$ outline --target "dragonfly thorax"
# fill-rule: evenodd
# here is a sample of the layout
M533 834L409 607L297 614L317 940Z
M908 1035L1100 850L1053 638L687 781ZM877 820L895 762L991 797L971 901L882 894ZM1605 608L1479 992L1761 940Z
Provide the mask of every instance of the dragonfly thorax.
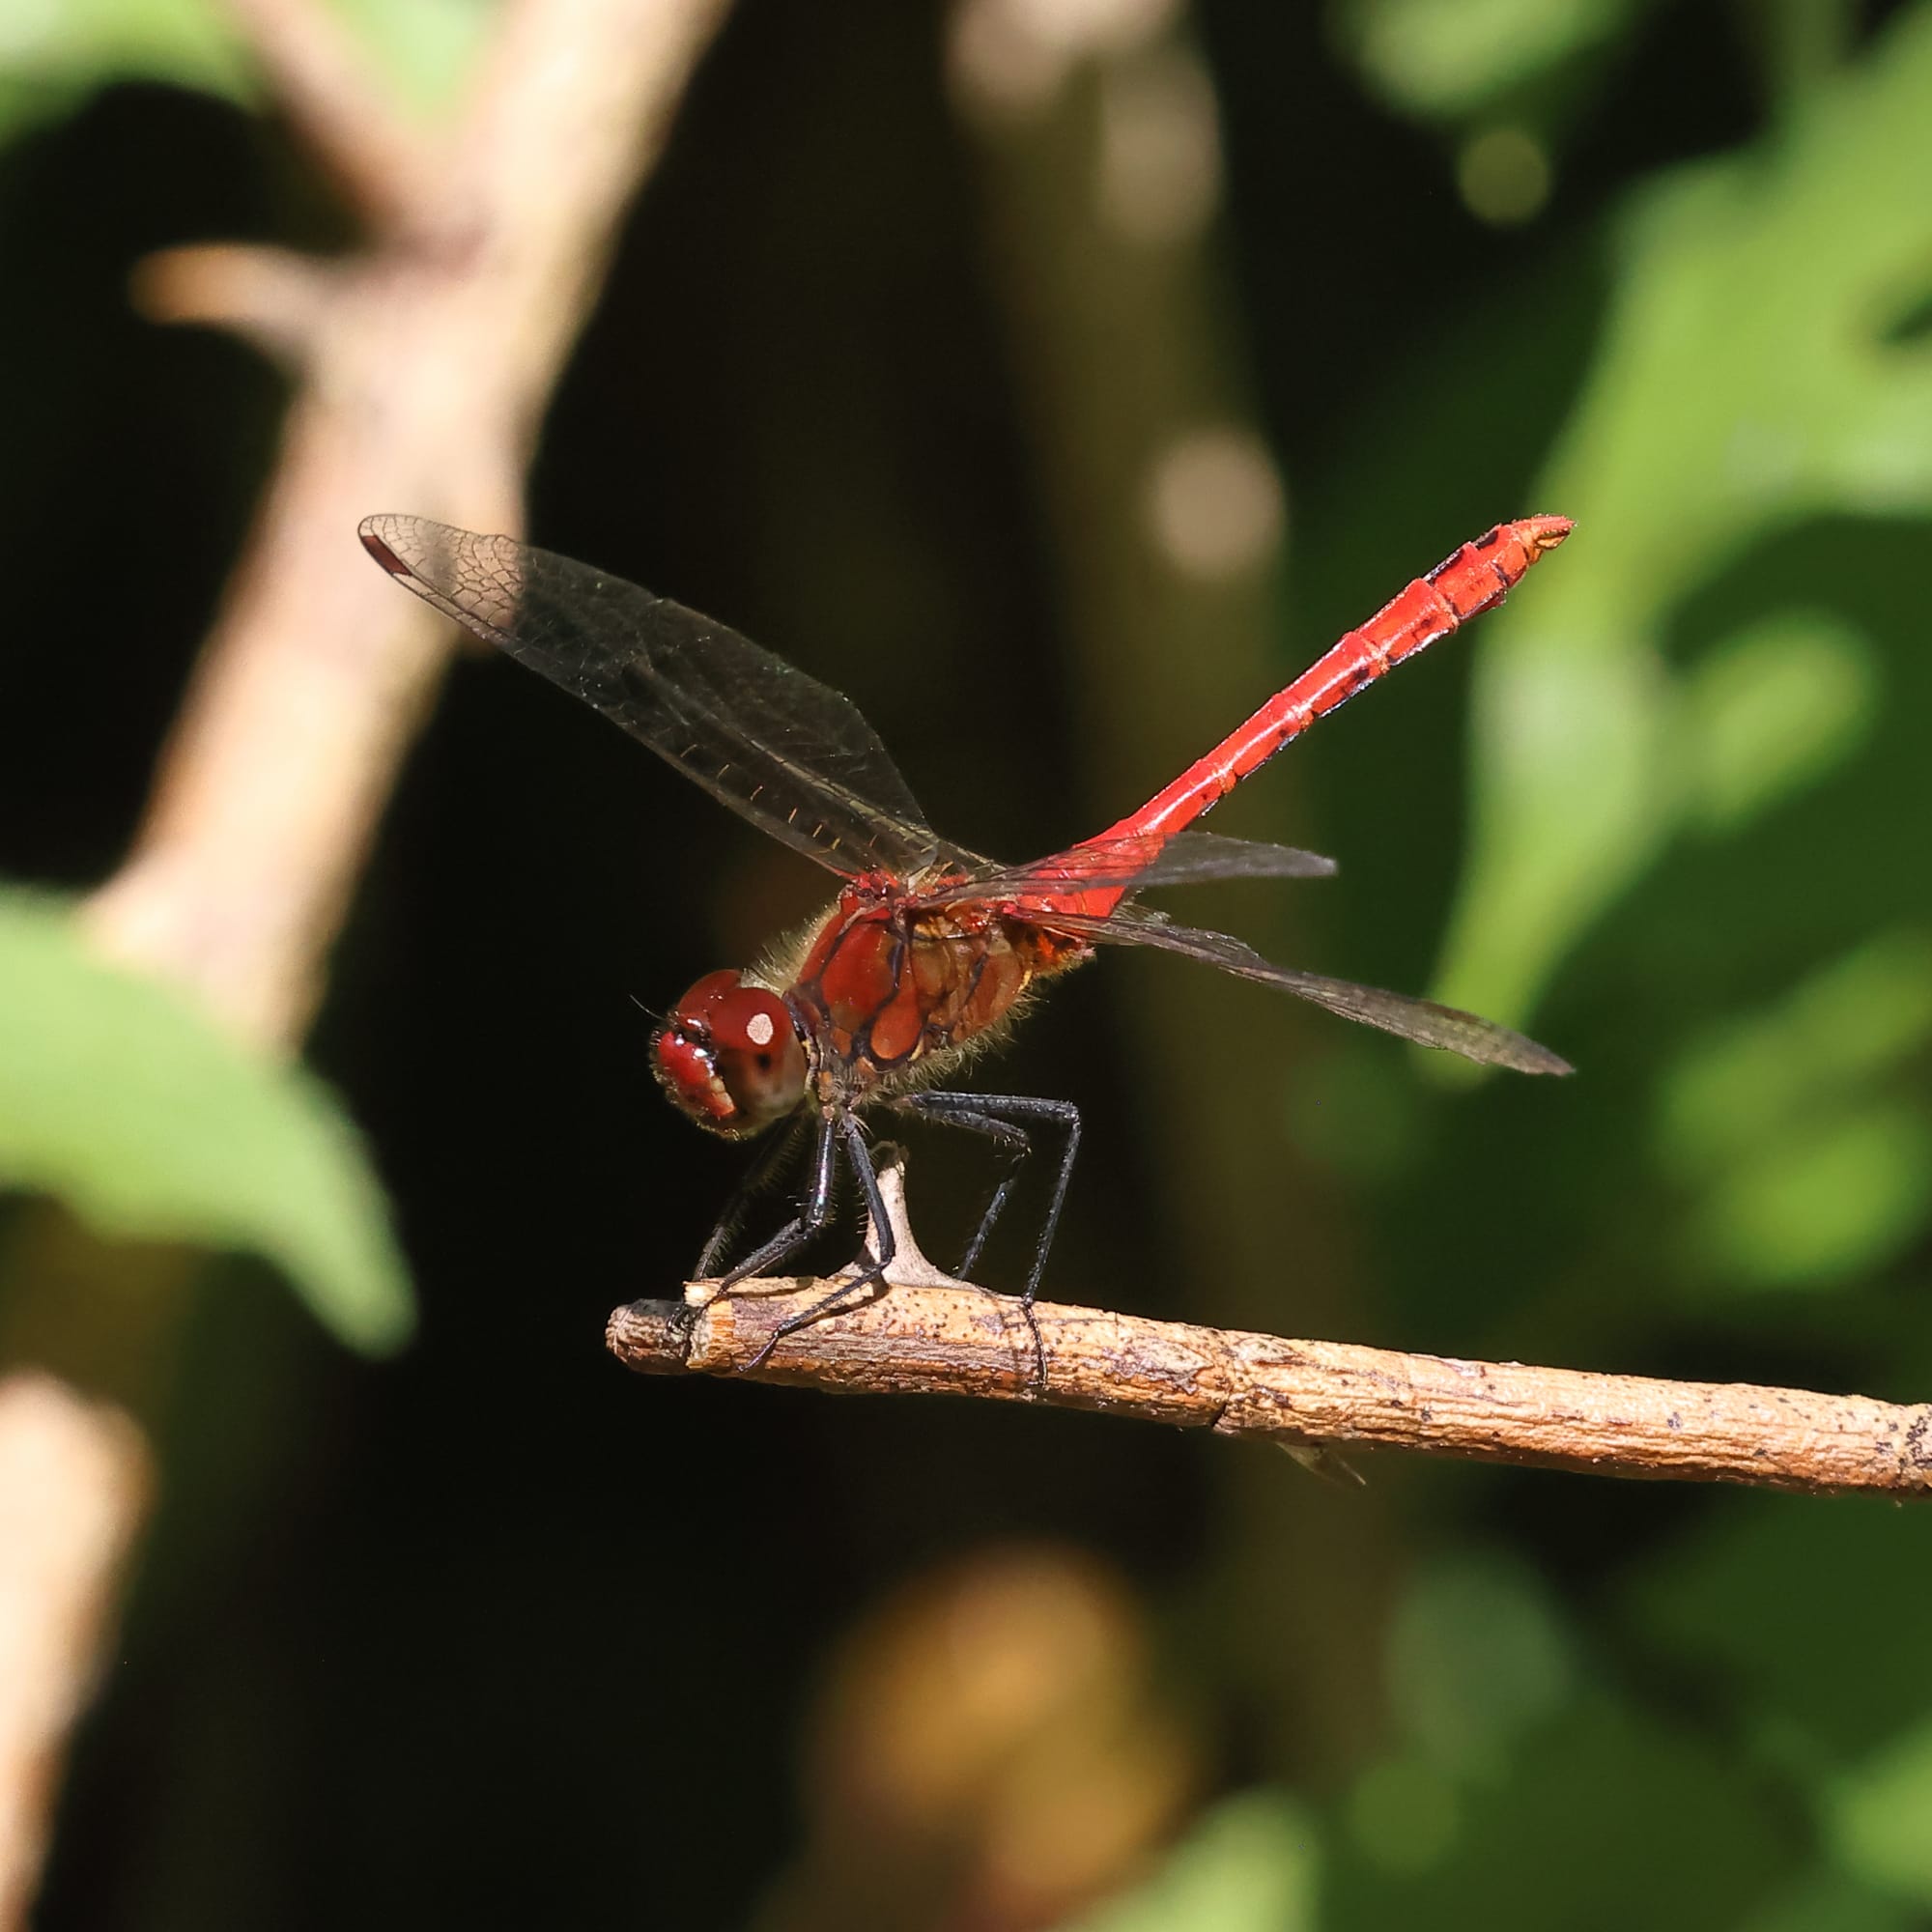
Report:
M804 1098L810 1064L807 1045L795 1014L782 997L728 969L702 977L677 1004L651 1044L653 1066L662 1089L678 1109L705 1129L734 1139L753 1136L795 1111Z

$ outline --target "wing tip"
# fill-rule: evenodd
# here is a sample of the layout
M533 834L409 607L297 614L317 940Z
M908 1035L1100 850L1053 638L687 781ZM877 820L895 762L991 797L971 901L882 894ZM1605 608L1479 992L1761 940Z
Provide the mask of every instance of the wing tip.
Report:
M357 526L357 536L367 554L391 576L407 581L414 574L390 543L389 537L405 520L398 515L386 513L365 517Z

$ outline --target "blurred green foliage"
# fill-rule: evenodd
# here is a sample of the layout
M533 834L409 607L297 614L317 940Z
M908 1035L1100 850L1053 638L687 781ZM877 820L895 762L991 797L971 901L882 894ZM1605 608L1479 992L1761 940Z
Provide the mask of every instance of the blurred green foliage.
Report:
M321 1321L351 1347L385 1353L404 1342L413 1321L407 1274L390 1234L384 1200L360 1142L331 1093L310 1073L247 1052L177 993L146 978L100 962L67 904L10 889L0 892L0 1185L40 1189L57 1196L100 1234L115 1238L179 1242L254 1253L276 1266Z
M234 95L244 89L245 66L218 11L204 0L14 0L0 16L0 139L18 137L39 122L73 110L91 92L119 80L150 79Z
M1580 1200L1575 1158L1593 1158L1616 1232L1593 1259L1575 1226L1548 1230L1612 1295L1659 1296L1743 1338L1750 1295L1863 1294L1857 1331L1892 1335L1858 1376L1912 1398L1930 1368L1922 1293L1932 1205L1932 929L1926 922L1922 533L1932 495L1932 7L1905 7L1841 68L1827 61L1848 11L1763 9L1776 111L1741 152L1655 173L1604 213L1591 266L1604 289L1536 483L1506 508L1570 514L1577 533L1470 642L1475 668L1467 860L1435 992L1520 1022L1594 1002L1596 1027L1538 1029L1578 1057L1580 1106L1614 1119L1630 1084L1648 1085L1650 1128L1623 1154L1562 1130L1540 1151L1512 1145L1505 1186L1458 1162L1439 1194L1405 1194L1437 1280L1458 1270L1442 1236L1459 1186L1476 1226L1539 1194ZM1582 1620L1516 1562L1463 1543L1416 1563L1387 1629L1387 1750L1359 1772L1321 1827L1321 1926L1612 1925L1827 1932L1917 1926L1932 1909L1932 1656L1918 1610L1932 1581L1923 1529L1889 1509L1743 1503L1632 1570L1623 1613ZM1561 147L1564 122L1648 8L1365 1L1332 11L1337 36L1383 98L1453 137L1518 115ZM1453 333L1402 393L1413 446L1487 457L1488 428L1548 382L1530 347L1582 284L1576 254ZM1332 1168L1394 1191L1415 1176L1423 1116L1348 1051L1292 1084L1295 1140ZM1601 1336L1555 1316L1558 1355L1611 1366ZM1250 1922L1207 1904L1159 1921L1200 1932ZM1414 1067L1458 1084L1462 1069L1416 1056ZM1617 1279L1613 1256L1659 1280ZM1856 519L1875 537L1840 546Z
M1764 1793L1799 1798L1803 1827L1785 1855L1789 1872L1779 1890L1828 1898L1844 1917L1784 1918L1768 1923L1917 1924L1932 1903L1932 1873L1925 1861L1932 1809L1923 1745L1926 1712L1932 1712L1932 1656L1913 1616L1896 1613L1924 1590L1925 1560L1920 1538L1898 1535L1896 1512L1863 1503L1789 1518L1758 1502L1716 1525L1633 1584L1630 1605L1634 1625L1698 1685L1700 1699L1726 1711Z
M1932 355L1909 327L1932 296L1932 231L1922 184L1932 173L1932 14L1913 10L1861 60L1802 99L1744 156L1695 165L1645 185L1612 219L1603 341L1537 490L1577 519L1586 537L1540 585L1534 611L1506 613L1487 634L1476 721L1474 822L1468 869L1440 980L1449 998L1510 1016L1524 1013L1583 931L1625 893L1685 821L1690 781L1711 755L1736 766L1735 729L1686 697L1663 657L1671 619L1686 598L1756 544L1837 512L1903 516L1932 507ZM1864 673L1858 640L1841 633L1784 659L1793 709L1839 712ZM1816 771L1822 753L1773 753L1757 789L1760 808ZM1838 760L1855 753L1856 735L1838 732Z
M1404 112L1450 120L1474 115L1508 100L1568 64L1610 53L1635 17L1657 0L1354 0L1334 10L1337 35L1372 87Z
M1901 1074L1932 1040L1932 942L1918 932L1877 938L1824 966L1768 1011L1739 1016L1688 1049L1667 1077L1659 1103L1659 1155L1665 1168L1699 1196L1699 1223L1691 1237L1700 1260L1715 1273L1746 1286L1813 1285L1857 1278L1898 1258L1921 1230L1932 1204L1932 1126Z
M237 101L255 99L259 85L223 8L214 0L12 0L0 14L0 141L15 138L43 121L72 111L94 92L120 82L144 80L201 89ZM430 104L453 95L493 11L487 0L335 0L335 9L358 33L372 60L412 99Z
M1170 1927L1201 1932L1313 1932L1321 1923L1319 1901L1319 1829L1304 1809L1282 1795L1263 1792L1239 1795L1212 1807L1167 1861L1159 1876L1137 1892L1067 1924L1066 1932L1170 1932Z

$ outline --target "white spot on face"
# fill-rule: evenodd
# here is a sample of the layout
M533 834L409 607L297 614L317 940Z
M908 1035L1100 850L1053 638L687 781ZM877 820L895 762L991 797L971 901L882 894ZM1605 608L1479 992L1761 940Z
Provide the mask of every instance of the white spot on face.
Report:
M771 1043L776 1030L773 1018L767 1013L758 1013L752 1016L746 1027L747 1037L753 1045L762 1048Z

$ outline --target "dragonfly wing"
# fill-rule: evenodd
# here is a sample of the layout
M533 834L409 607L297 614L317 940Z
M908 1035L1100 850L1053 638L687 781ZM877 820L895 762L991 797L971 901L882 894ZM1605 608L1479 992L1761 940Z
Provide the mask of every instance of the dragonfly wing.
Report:
M884 746L850 700L724 625L590 566L498 536L479 535L418 518L385 515L364 520L358 534L378 563L435 608L602 713L754 824L835 871L850 876L877 868L907 876L933 863L941 848Z
M1105 919L1055 914L1040 923L1101 942L1146 945L1202 960L1243 978L1277 988L1341 1015L1422 1045L1452 1051L1474 1062L1541 1074L1566 1074L1574 1070L1568 1063L1528 1037L1465 1011L1413 997L1277 966L1238 939L1217 932L1177 925L1146 908L1128 907Z
M1172 836L1155 857L1131 874L1128 882L1137 888L1250 878L1313 878L1333 876L1339 868L1333 859L1308 851L1266 842L1246 840L1199 831L1185 831ZM1132 839L1112 842L1128 847Z
M972 874L970 882L974 896L1008 900L1024 909L1043 909L1069 894L1098 888L1137 891L1152 887L1250 878L1311 878L1334 875L1336 863L1317 853L1190 830L1171 837L1151 855L1147 837L1094 841L1020 867L993 867ZM958 897L956 889L934 896Z

